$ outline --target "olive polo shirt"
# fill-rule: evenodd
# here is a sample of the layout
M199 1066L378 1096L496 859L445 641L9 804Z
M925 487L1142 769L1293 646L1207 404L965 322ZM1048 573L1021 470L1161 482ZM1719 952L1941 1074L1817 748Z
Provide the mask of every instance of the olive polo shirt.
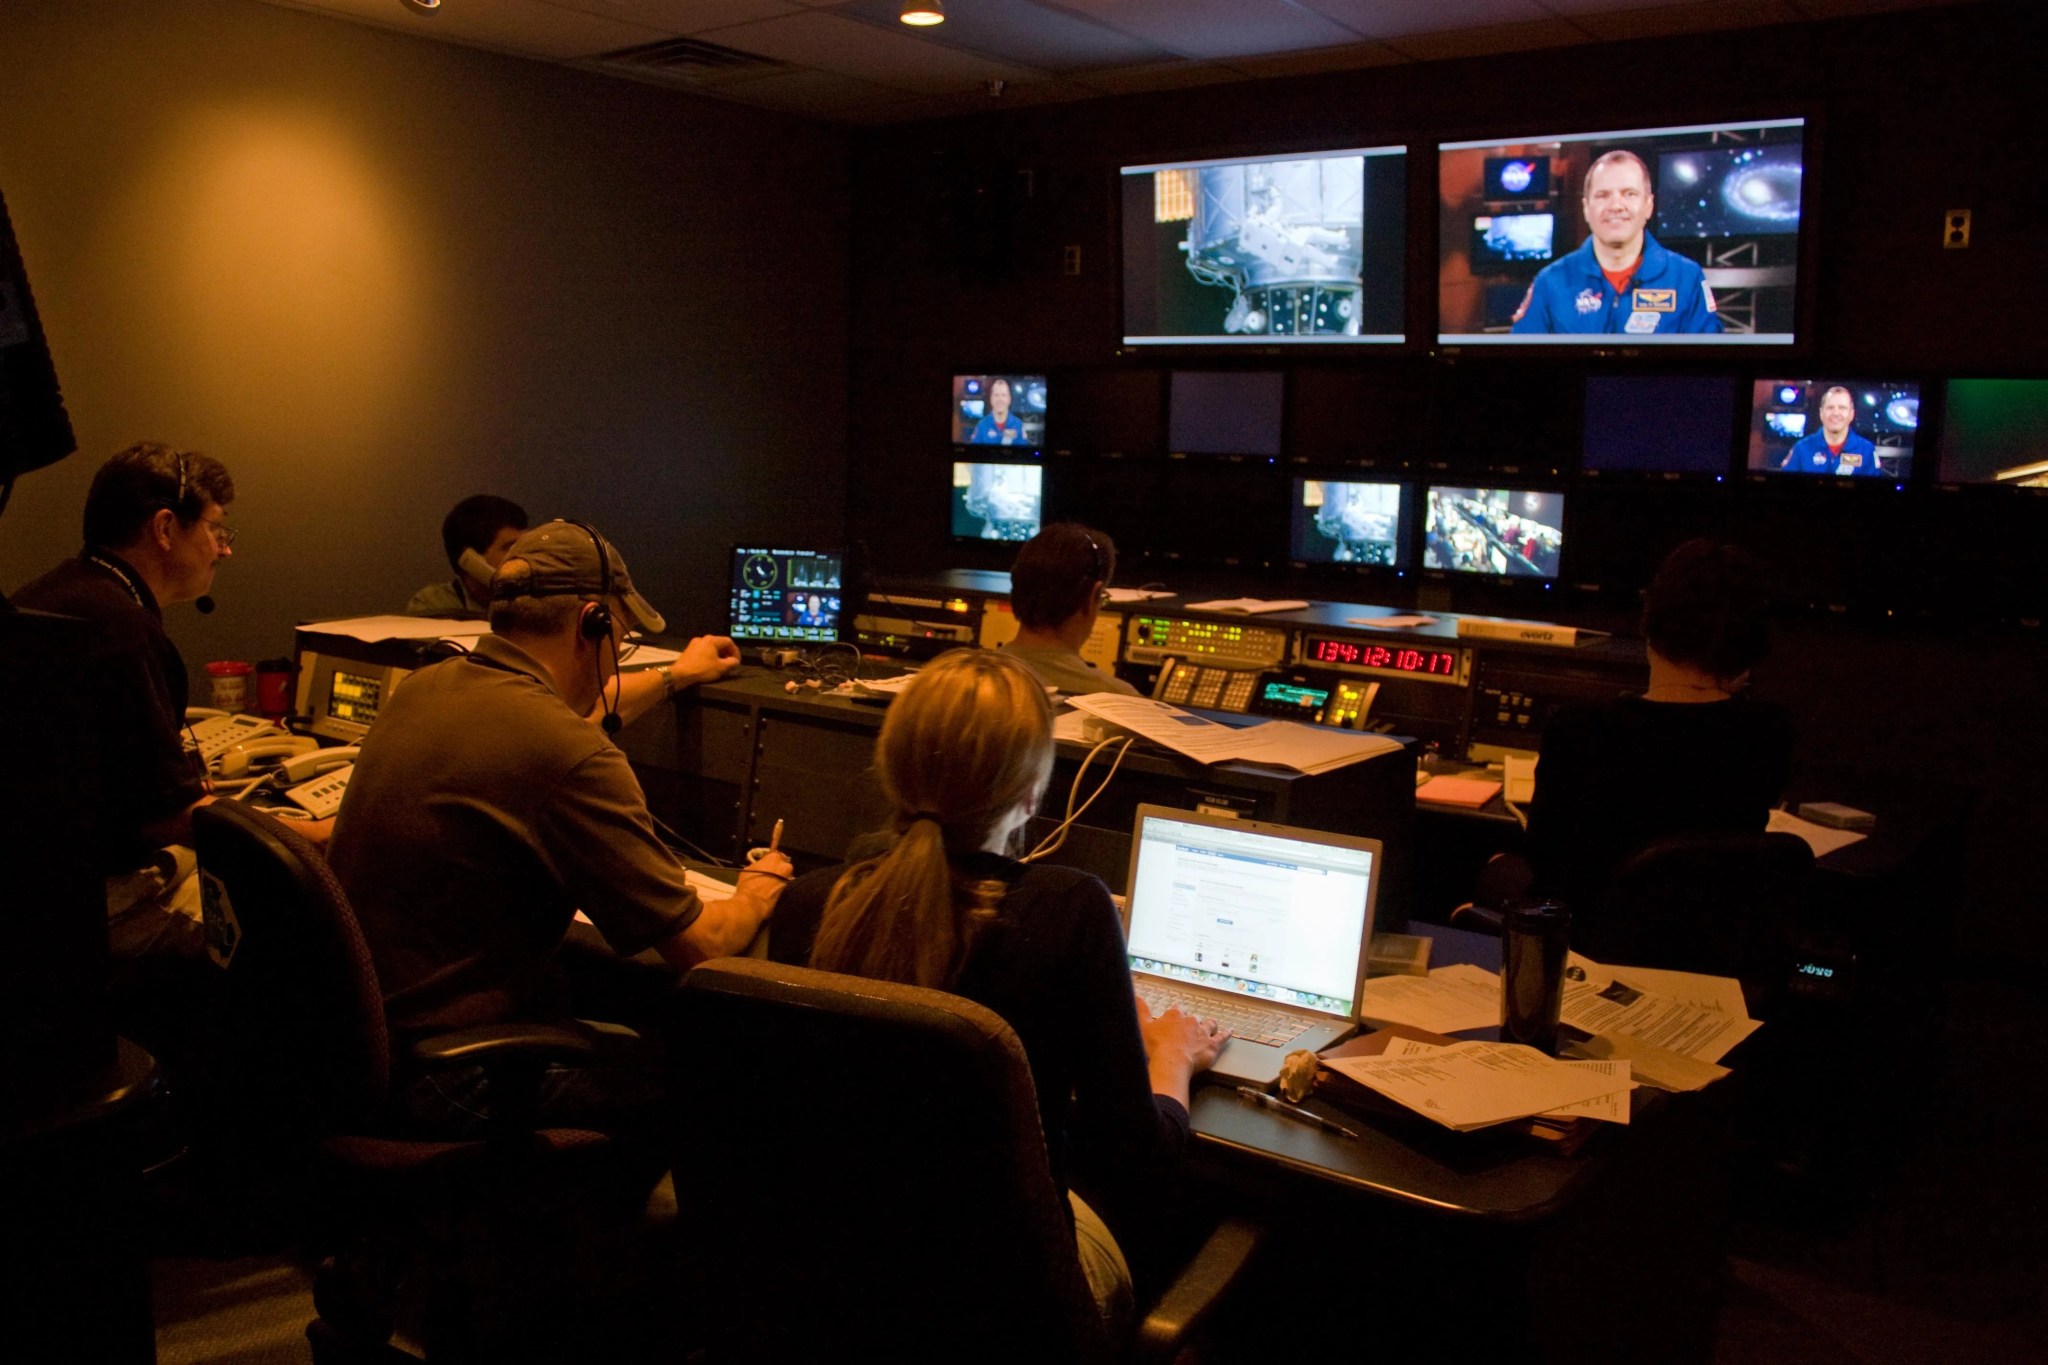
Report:
M621 955L659 945L692 923L702 908L678 861L657 836L643 793L624 755L605 733L569 709L540 664L506 639L489 634L470 655L422 668L398 686L363 743L330 844L330 859L357 914L377 968L392 1029L401 1037L500 1022L548 1017L547 969L579 906Z

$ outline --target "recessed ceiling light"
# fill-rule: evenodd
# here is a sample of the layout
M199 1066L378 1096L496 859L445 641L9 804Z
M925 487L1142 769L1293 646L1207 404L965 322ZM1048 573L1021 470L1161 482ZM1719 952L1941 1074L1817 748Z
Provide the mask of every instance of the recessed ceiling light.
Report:
M942 0L904 0L898 17L903 24L922 27L941 24L946 21Z
M422 16L433 16L439 13L442 6L443 0L400 0L401 5L410 12Z

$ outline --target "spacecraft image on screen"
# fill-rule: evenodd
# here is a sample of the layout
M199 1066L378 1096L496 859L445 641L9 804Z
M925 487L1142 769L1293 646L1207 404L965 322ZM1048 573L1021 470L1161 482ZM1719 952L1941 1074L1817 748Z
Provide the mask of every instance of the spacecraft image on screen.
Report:
M1040 530L1043 504L1043 468L1037 465L966 462L953 463L951 533L956 538L1019 542L1031 539Z
M1123 168L1122 191L1126 344L1180 344L1401 341L1404 148L1395 147Z
M1520 345L1790 345L1795 338L1805 161L1805 120L1792 118L1439 144L1439 342L1447 344L1508 343ZM1541 256L1534 254L1536 229L1519 221L1547 213L1553 232ZM1499 297L1507 283L1520 287L1516 305L1503 315Z
M1344 564L1368 567L1398 567L1406 562L1406 522L1403 505L1405 490L1401 484L1345 482L1298 478L1293 481L1290 548L1293 561L1306 564Z
M1910 476L1914 443L1919 423L1919 387L1911 382L1818 378L1757 380L1754 388L1747 468L1755 472L1883 479L1901 483Z
M1497 267L1546 262L1552 258L1555 219L1552 213L1478 215L1473 221L1474 261Z
M1047 381L1044 375L1016 374L961 374L952 377L952 440L955 445L992 445L1027 451L1043 449L1047 407Z
M1424 567L1466 573L1556 579L1562 547L1563 493L1491 489L1430 487L1427 493Z
M1994 483L2013 487L2048 488L2048 379L1954 379L1946 385L1940 453L1940 479L1946 483Z

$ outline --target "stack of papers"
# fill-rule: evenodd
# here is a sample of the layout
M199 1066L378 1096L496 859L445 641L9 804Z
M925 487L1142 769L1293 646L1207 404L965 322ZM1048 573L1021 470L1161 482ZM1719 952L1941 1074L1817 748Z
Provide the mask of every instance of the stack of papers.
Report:
M1326 1064L1339 1073L1455 1131L1466 1131L1533 1116L1592 1117L1626 1123L1631 1076L1627 1061L1559 1061L1521 1044L1472 1042L1442 1046L1394 1038L1383 1055L1326 1058Z
M1501 788L1502 784L1499 780L1446 776L1436 776L1416 788L1415 795L1418 800L1477 808L1486 804Z
M1470 964L1456 964L1433 969L1424 976L1396 976L1368 979L1359 1014L1377 1023L1406 1025L1439 1034L1496 1026L1501 1022L1499 975Z
M1651 1046L1695 1062L1713 1064L1762 1025L1748 1016L1739 983L1729 978L1655 969L1605 966L1573 953L1569 958L1561 1020L1584 1033L1609 1036Z
M1290 769L1309 774L1321 773L1401 748L1400 742L1382 736L1276 720L1245 728L1228 726L1151 699L1102 693L1070 697L1072 707L1201 763L1239 762Z
M1205 611L1229 613L1258 614L1305 609L1309 605L1306 600L1290 599L1274 599L1239 598L1235 599L1221 599L1187 604L1187 609Z
M339 636L369 643L399 640L473 639L489 632L488 623L482 620L383 615L304 624L297 628L305 632Z

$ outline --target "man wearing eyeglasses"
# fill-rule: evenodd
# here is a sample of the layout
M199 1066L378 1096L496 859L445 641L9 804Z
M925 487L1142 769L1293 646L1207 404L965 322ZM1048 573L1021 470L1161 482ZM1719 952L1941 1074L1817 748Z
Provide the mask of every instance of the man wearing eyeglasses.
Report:
M202 772L182 740L189 679L182 656L163 628L163 608L205 598L220 562L231 555L234 533L223 521L235 487L224 465L208 456L146 441L116 453L95 475L84 506L84 549L12 595L13 606L82 618L95 626L79 685L90 697L101 816L98 845L106 876L111 947L117 956L199 957L206 952L195 877L168 849L191 842L191 811L208 799Z

